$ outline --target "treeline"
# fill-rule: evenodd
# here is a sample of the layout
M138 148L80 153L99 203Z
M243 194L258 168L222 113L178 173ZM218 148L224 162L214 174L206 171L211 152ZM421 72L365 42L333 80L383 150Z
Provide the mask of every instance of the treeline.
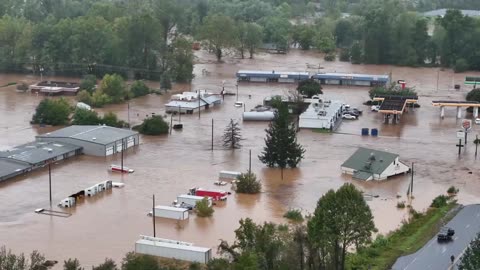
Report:
M88 73L95 74L100 77L107 73L116 73L126 77L155 79L163 75L168 76L176 81L187 82L192 80L193 58L190 41L173 31L181 17L176 15L183 13L183 6L172 0L146 1L86 1L65 0L61 1L41 0L30 0L26 1L2 1L0 11L4 13L0 20L0 71L29 71L67 75L82 75Z

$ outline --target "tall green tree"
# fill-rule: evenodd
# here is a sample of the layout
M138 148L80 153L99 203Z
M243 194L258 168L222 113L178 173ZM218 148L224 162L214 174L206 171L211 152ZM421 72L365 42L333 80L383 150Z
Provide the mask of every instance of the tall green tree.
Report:
M204 24L201 29L200 32L201 37L208 42L212 50L214 50L216 56L218 61L220 61L223 55L222 50L230 47L234 44L235 34L234 28L235 30L234 22L231 18L224 15L214 14L216 15L210 15L205 18Z
M322 89L322 88L319 82L313 79L310 79L299 82L297 89L297 90L300 94L305 95L309 98L310 98L315 95L323 94Z
M330 190L318 201L313 217L308 223L308 234L310 239L316 244L321 260L321 264L328 269L342 270L345 269L345 261L347 252L350 247L354 246L358 248L369 242L372 234L376 230L373 221L373 216L369 207L366 203L361 192L354 187L353 184L344 184L341 188L336 191Z
M81 267L79 260L75 258L76 259L69 259L66 261L64 261L64 264L63 269L66 270L83 270L85 269Z
M57 125L64 125L68 124L69 120L70 112L71 114L72 109L70 105L66 99L62 98L58 99L43 99L39 104L36 109L35 113L32 118L32 124L44 124L56 126Z
M237 121L236 123L232 118L230 122L227 126L224 131L223 140L223 146L228 148L231 149L236 149L241 148L240 140L241 141L242 140L241 131L241 130Z
M258 48L262 41L263 35L263 29L258 24L254 23L238 22L237 24L236 31L237 47L240 53L242 59L244 59L246 50L250 55L250 59L252 59L256 48Z
M144 255L140 254L136 254L132 252L128 253L127 253L122 262L122 270L161 270L157 261L153 256Z
M174 81L182 83L187 83L191 82L194 76L193 73L193 66L194 56L192 50L192 43L185 38L181 37L176 37L172 43L171 50L171 54L169 67L169 71L173 76Z
M477 236L469 245L461 259L461 264L460 262L459 269L462 270L473 270L480 269L480 234L477 235Z
M265 146L263 152L259 157L260 161L270 167L280 167L282 170L287 167L295 168L302 159L305 151L303 147L297 142L295 126L289 121L289 115L287 105L282 104L278 109L273 120L269 125L269 127L266 131Z
M95 92L99 92L105 94L111 98L114 103L122 101L127 97L127 92L125 84L123 79L120 75L116 74L112 74L110 75L108 74L104 76L102 80L99 89Z

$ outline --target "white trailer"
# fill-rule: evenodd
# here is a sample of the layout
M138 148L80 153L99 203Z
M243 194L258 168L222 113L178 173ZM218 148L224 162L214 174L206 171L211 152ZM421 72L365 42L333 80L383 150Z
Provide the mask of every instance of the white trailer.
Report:
M240 172L232 171L220 171L219 176L219 178L224 179L230 179L234 180L242 174Z
M177 196L177 200L176 202L177 204L181 204L183 203L190 206L195 207L197 202L202 200L205 198L207 198L209 207L213 205L213 202L211 197L206 197L198 196L183 194Z
M212 255L211 248L193 246L193 244L179 241L158 238L143 236L135 243L135 251L136 253L149 255L180 260L192 262L197 262L207 264L211 259Z
M179 220L185 220L189 218L189 214L188 209L184 208L180 208L167 206L155 206L154 211L154 216L157 217L167 218ZM152 211L148 212L151 216L152 212Z
M246 121L270 121L274 119L275 115L275 113L271 111L258 112L254 111L252 112L244 112L243 115L243 120Z
M75 198L73 197L69 197L64 199L57 205L60 207L62 207L66 208L75 206L76 202Z

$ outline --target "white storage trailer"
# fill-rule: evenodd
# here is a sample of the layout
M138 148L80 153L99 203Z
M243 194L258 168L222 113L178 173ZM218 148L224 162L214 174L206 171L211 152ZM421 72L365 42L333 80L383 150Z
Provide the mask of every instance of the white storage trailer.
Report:
M242 174L240 172L230 171L220 171L219 176L219 178L224 179L232 179L234 180Z
M207 197L198 196L183 194L177 196L177 203L179 204L183 203L189 205L193 207L195 207L197 202L202 200L205 198L207 198L208 202L208 205L211 206L213 205L213 202L211 197Z
M155 206L154 211L154 216L157 217L167 218L179 220L185 220L189 218L189 214L188 210L189 209L166 206ZM149 214L153 214L151 210Z
M197 262L207 264L211 259L211 249L209 248L193 246L193 244L179 241L158 238L143 236L135 243L135 252L137 253L149 255L186 261L193 262Z
M259 112L254 111L250 112L244 112L243 115L243 120L246 121L270 121L274 119L275 115L275 113L271 111L267 111Z

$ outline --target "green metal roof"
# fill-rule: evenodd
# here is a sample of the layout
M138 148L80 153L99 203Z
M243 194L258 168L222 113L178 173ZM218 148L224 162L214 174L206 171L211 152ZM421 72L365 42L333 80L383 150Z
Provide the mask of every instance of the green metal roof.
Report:
M373 178L373 174L371 172L357 171L353 174L353 178L361 180L369 180L370 176L371 177Z
M346 161L341 166L353 169L358 173L359 179L363 179L365 176L367 174L370 176L373 174L380 174L399 156L396 154L365 148L358 148L356 152ZM360 174L359 172L365 172L366 174ZM356 178L354 174L355 179Z

